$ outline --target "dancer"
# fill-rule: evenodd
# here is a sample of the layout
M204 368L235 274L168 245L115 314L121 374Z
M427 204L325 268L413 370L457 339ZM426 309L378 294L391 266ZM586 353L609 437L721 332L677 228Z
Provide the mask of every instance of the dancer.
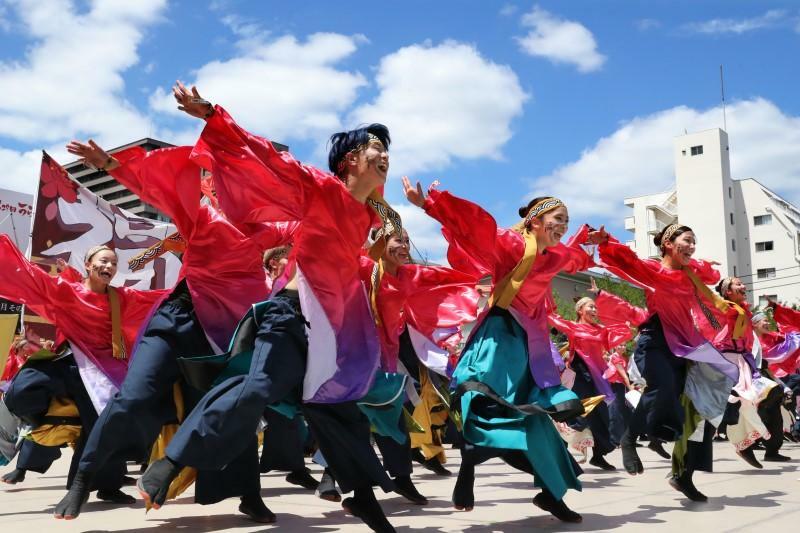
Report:
M88 275L80 282L71 282L61 277L55 279L24 258L6 235L0 235L0 297L24 304L41 316L53 323L66 340L57 350L59 356L55 359L30 361L21 369L10 385L3 399L11 412L33 427L38 426L54 398L67 398L75 402L81 421L81 433L75 448L67 480L67 488L83 483L77 476L79 459L100 411L124 378L138 331L156 303L169 292L164 290L141 291L125 287L111 287L110 283L117 271L117 254L106 246L95 246L86 253L85 266ZM98 498L118 503L135 503L134 499L120 491L125 471L124 461L119 460L107 463L82 489L88 498L89 491L98 490Z
M377 262L362 255L361 266L362 278L370 288L369 293L381 345L381 369L392 374L399 369L419 382L428 369L420 360L411 337L428 344L422 352L424 363L441 371L447 367L450 354L430 339L434 331L457 332L460 325L476 319L478 294L475 288L477 281L474 277L447 268L411 264L409 235L402 229L391 227L388 231L382 228L373 233L373 240L386 237L385 250ZM400 443L390 436L376 433L375 440L381 452L386 469L393 477L396 492L415 504L426 504L427 500L416 488L411 479L412 467L411 440L402 409L395 425L399 425L404 442Z
M584 408L575 394L562 386L554 357L559 357L550 343L545 301L550 293L550 280L561 271L574 272L593 266L591 256L579 245L602 241L605 231L591 231L585 225L565 245L560 243L569 221L566 205L552 197L537 198L518 211L523 220L513 229L498 228L494 218L478 206L432 187L426 196L418 182L416 188L404 177L404 187L408 200L442 223L451 241L463 252L459 256L471 262L475 272L491 273L494 285L490 306L480 319L464 349L454 372L451 386L456 388L456 406L460 408L463 424L462 462L453 496L456 509L472 510L474 503L474 469L476 464L498 455L514 467L534 475L535 484L543 489L533 500L534 504L564 521L580 522L582 517L567 507L563 497L568 488L581 489L577 477L581 472L547 415L563 420L582 413Z
M662 253L661 261L640 259L629 247L611 238L599 245L600 259L610 271L644 288L650 318L641 325L635 355L635 362L647 385L621 443L624 467L630 475L641 474L644 470L635 448L636 436L645 433L652 440L677 441L673 454L673 475L668 483L693 501L707 501L706 497L693 485L692 476L695 470L711 471L713 424L705 424L698 412L707 420L720 421L730 388L738 372L703 336L694 325L696 320L706 320L707 307L728 307L704 285L718 283L719 275L711 263L692 259L695 249L695 236L690 227L672 223L655 236L654 242ZM697 364L694 376L687 386L687 364L689 360L715 366ZM716 381L707 384L703 379Z
M740 457L755 468L762 468L754 453L754 448L759 438L766 442L767 453L765 459L779 455L777 452L783 440L783 423L780 408L783 398L783 388L773 381L761 375L760 367L753 354L754 333L751 320L753 316L746 300L746 287L738 277L726 277L716 287L717 292L731 304L727 313L723 314L714 308L716 319L711 325L715 327L706 335L714 340L714 345L739 368L739 379L732 391L728 410L738 415L738 423L727 423L726 435ZM771 427L766 427L760 413L768 414L767 419L772 421ZM739 319L744 314L745 322Z
M604 456L614 450L616 446L612 443L609 427L610 423L608 405L614 401L614 394L609 384L602 376L607 365L603 355L632 337L631 330L627 323L600 325L598 319L598 309L600 305L611 306L617 301L609 297L596 301L589 297L583 297L576 302L575 311L578 318L577 322L566 320L553 311L548 316L548 322L567 336L569 344L568 366L575 372L575 379L571 389L583 400L602 395L605 401L596 404L589 415L580 418L569 425L579 431L587 422L593 437L593 455L588 463L605 471L613 471L617 469L607 461Z
M194 87L190 93L180 82L173 90L181 108L191 115L208 121L193 154L203 167L212 171L221 208L231 220L240 223L286 220L301 220L286 270L289 282L264 305L248 375L229 377L207 393L183 423L166 450L166 458L151 465L140 480L141 493L155 505L162 505L167 488L182 467L221 468L243 449L246 437L254 433L266 405L282 401L303 402L303 414L343 492L355 491L355 496L342 501L343 507L377 531L393 531L372 491L373 484L392 491L393 487L369 442L369 424L355 403L369 391L379 365L379 343L359 274L359 254L370 227L385 217L397 216L375 191L385 182L388 165L389 130L378 124L332 136L329 163L333 175L299 163L287 153L276 151L272 144L241 129L225 111L202 100Z
M55 518L76 518L86 500L86 487L96 472L111 460L146 457L163 425L176 420L175 384L180 378L178 356L219 353L227 344L239 320L252 304L267 297L267 286L262 264L262 251L288 240L287 228L256 225L237 227L228 222L214 207L200 203L200 168L189 159L191 147L168 148L147 153L137 147L111 156L91 140L86 144L73 142L66 148L95 167L104 169L145 201L169 215L180 234L166 240L149 258L170 248L183 251L180 280L169 296L158 306L143 333L124 383L102 414L81 457L79 481L56 506ZM261 500L255 431L241 438L246 449L225 463L226 469L198 469L195 497L196 503L209 504L233 496L241 497L240 511L255 521L266 523L274 521L274 515Z

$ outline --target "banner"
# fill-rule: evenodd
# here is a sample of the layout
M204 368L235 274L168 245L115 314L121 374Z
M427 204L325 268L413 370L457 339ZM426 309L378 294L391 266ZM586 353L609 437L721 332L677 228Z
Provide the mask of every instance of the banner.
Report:
M80 273L85 273L84 260L86 252L94 246L104 244L115 250L118 256L118 271L111 285L133 287L144 290L171 287L176 283L181 265L180 261L174 254L166 254L147 264L143 269L133 272L128 267L128 260L176 231L173 225L140 217L111 204L70 178L66 171L45 152L42 159L38 192L35 207L31 240L31 261L56 276L56 260L61 258ZM26 313L25 323L45 339L54 339L53 331L42 318Z

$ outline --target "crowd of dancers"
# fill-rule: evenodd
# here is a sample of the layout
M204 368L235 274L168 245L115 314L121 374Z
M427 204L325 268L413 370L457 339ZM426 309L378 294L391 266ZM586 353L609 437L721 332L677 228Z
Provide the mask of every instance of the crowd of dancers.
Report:
M566 203L554 197L535 198L519 210L520 223L504 229L481 206L433 186L427 190L403 177L405 197L442 225L450 268L414 263L401 217L381 196L389 167L390 131L379 123L331 136L328 172L303 163L239 126L228 113L177 82L173 92L181 110L206 122L196 145L150 151L131 149L110 155L91 140L67 145L86 164L103 171L170 217L178 231L133 261L143 263L165 252L181 255L179 282L170 289L144 291L110 285L118 267L116 251L100 244L85 255L85 275L62 263L56 278L29 262L7 237L0 236L0 297L21 303L57 326L57 337L46 343L22 335L13 344L4 375L0 420L3 456L18 461L3 481L21 483L27 471L44 472L68 443L73 449L65 496L54 506L56 519L76 519L93 491L100 500L133 504L136 500L119 489L134 482L147 507L157 509L194 484L195 503L208 504L238 496L240 513L262 524L277 519L261 498L260 472L287 471L286 480L337 503L375 531L394 531L373 490L395 491L415 505L428 503L412 481L412 462L447 477L445 442L460 448L461 460L451 500L457 510L473 509L476 465L495 457L532 476L538 491L532 503L566 523L583 520L564 500L569 489L581 490L579 458L604 471L617 469L605 457L620 446L624 471L634 476L645 473L636 444L644 436L651 451L673 461L669 484L694 502L708 499L693 483L694 471L712 471L712 441L724 434L746 464L763 468L753 450L765 448L764 461L790 461L778 451L792 434L800 379L800 313L775 302L755 315L748 306L745 287L737 277L721 277L715 263L694 258L696 234L687 225L671 224L654 237L662 259L643 259L603 230L584 225L563 243L570 222ZM645 291L646 308L594 286L575 305L575 321L558 314L550 283L561 272L575 273L599 266ZM200 169L214 176L215 202L201 202ZM125 475L129 460L149 465L136 482ZM317 481L305 465L304 452L325 469ZM670 456L662 443L675 442Z

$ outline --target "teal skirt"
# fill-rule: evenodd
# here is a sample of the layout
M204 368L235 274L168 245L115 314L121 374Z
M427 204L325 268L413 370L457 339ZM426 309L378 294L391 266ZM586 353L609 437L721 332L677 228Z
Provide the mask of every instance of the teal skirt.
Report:
M557 499L562 498L568 489L582 490L578 476L581 472L555 428L551 419L545 411L558 410L559 406L576 404L579 398L570 390L559 385L540 390L530 372L526 333L507 311L494 309L481 324L465 348L454 372L451 384L459 394L464 438L472 444L491 448L521 450L533 466L536 486L547 488ZM470 389L459 385L478 384Z

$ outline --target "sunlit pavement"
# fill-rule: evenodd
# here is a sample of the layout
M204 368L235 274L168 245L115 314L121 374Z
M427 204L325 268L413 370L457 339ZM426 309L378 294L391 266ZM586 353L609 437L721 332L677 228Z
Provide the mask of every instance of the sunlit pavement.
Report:
M764 463L764 470L753 469L736 456L730 443L715 443L715 474L696 474L696 485L710 498L706 504L692 503L670 488L666 479L670 464L644 447L639 450L646 469L645 475L631 477L622 472L603 472L586 464L582 478L584 489L582 493L570 492L566 499L573 509L583 514L582 524L562 524L530 503L535 493L530 477L495 459L477 468L476 508L471 513L455 511L449 501L456 476L441 479L416 465L414 479L419 489L431 502L426 506L416 506L393 494L379 495L390 520L399 531L483 532L488 531L685 531L689 533L712 531L754 531L797 530L800 519L800 445L786 443L782 452L796 459L788 463ZM237 512L238 500L229 500L210 506L195 505L189 492L159 510L145 514L142 502L129 506L113 506L91 498L76 521L57 521L52 517L53 507L65 492L63 487L71 453L67 452L45 475L30 473L20 485L0 485L0 528L1 532L100 531L149 532L164 531L234 531L242 533L272 529L288 531L369 531L360 522L346 515L338 504L317 499L312 493L286 483L281 472L262 475L262 495L278 519L276 525L264 526L250 522ZM448 468L456 472L460 457L456 450L448 450ZM620 452L616 451L607 457L612 464L621 466ZM125 487L124 491L138 497L134 487ZM312 464L313 474L319 479L320 469ZM760 460L764 452L755 452Z

